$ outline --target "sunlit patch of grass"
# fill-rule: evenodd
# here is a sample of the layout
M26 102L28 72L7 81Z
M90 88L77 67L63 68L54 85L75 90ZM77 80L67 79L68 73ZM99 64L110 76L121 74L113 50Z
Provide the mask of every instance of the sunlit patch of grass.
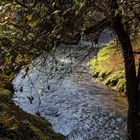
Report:
M119 90L117 91L124 92L126 91L126 84L124 68L124 64L122 52L120 46L117 42L113 40L109 43L103 46L104 47L100 50L99 50L98 54L91 59L88 63L92 71L94 77L98 78L99 80L103 81L103 83L109 86L114 87L116 87L114 88ZM140 40L138 39L133 43L133 47L134 51L140 51ZM135 54L136 70L138 69L138 65L140 57L140 54Z

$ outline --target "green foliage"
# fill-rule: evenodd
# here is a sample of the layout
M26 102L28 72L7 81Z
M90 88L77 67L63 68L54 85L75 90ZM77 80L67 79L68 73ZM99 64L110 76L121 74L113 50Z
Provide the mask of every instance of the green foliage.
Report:
M113 13L122 14L124 24L128 22L129 19L137 18L136 15L138 15L139 10L135 6L130 8L130 6L126 7L123 1L119 6L118 11L106 10L110 8L108 2L104 2L101 5L101 1L83 0L67 0L63 1L53 0L47 0L33 1L35 0L27 1L12 1L4 0L0 2L1 6L0 9L1 13L0 14L1 21L0 26L0 49L2 52L2 61L0 62L2 66L0 70L5 71L5 73L1 73L2 77L7 78L11 80L13 77L14 73L17 69L17 65L20 67L25 64L29 63L31 59L41 54L46 51L49 55L56 45L57 46L60 42L72 44L79 41L80 37L83 35L85 30L90 27L94 25L97 29L92 34L98 34L110 25L111 23L104 26L105 23L112 20ZM91 67L95 71L95 75L98 75L103 78L110 74L114 69L115 65L113 68L110 66L106 68L109 62L108 54L116 54L115 50L116 46L113 47L113 43L103 48L95 59L91 62L91 66L94 65L98 68ZM103 20L105 22L99 22ZM29 57L24 57L25 55Z
M62 41L71 42L71 38L75 38L79 33L83 32L83 23L80 23L82 19L84 22L85 15L84 11L86 7L85 8L86 0L75 0L65 1L51 0L45 1L47 0L42 0L38 2L32 1L26 1L23 3L22 1L14 2L6 0L1 2L1 6L0 10L1 10L0 16L1 20L0 25L0 52L1 50L0 59L3 61L0 61L1 66L0 69L0 79L10 80L10 81L14 78L14 73L23 65L30 63L31 59L39 55L46 50L46 53L51 53L51 51L56 44Z
M110 43L105 45L98 53L94 58L90 60L89 65L93 73L93 76L98 77L101 81L102 79L103 83L109 86L116 87L119 91L124 92L125 92L126 88L125 83L126 85L124 67L122 67L123 65L122 55L120 50L119 47L116 47L116 42L112 41ZM117 61L113 63L112 64L113 59L113 58L117 58L113 61Z

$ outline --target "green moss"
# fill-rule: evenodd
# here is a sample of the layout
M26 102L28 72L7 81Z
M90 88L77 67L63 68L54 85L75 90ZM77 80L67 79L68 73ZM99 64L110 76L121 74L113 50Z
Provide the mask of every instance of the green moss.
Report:
M119 47L117 47L115 42L113 41L111 41L111 42L103 46L103 48L98 52L97 56L95 56L90 60L88 64L92 71L94 77L98 78L99 80L103 81L104 84L114 87L114 86L118 88L119 91L125 91L125 79L124 68L123 64L122 55Z
M0 96L4 95L8 95L8 96L12 94L13 93L9 90L5 90L7 89L0 88Z
M113 72L107 76L104 82L106 84L112 86L116 86L118 82L120 79L124 79L124 71L116 71L114 72Z
M118 88L120 92L125 92L126 90L126 80L124 79L119 79L118 83L117 84L117 88Z
M98 56L99 58L104 57L102 58L106 60L107 56L108 58L107 54L109 54L113 53L113 52L115 48L109 45L112 43L110 43L105 45L104 45L102 49L99 51ZM113 51L112 52L112 50L113 50Z
M92 71L94 77L98 78L100 80L105 84L110 86L114 88L112 89L116 89L116 88L121 92L126 92L126 84L124 68L124 64L122 54L122 50L121 52L120 46L118 43L113 40L109 43L103 46L103 48L99 50L98 54L91 59L88 64ZM136 51L140 49L140 41L139 36L138 36L133 43L133 50L137 50ZM135 53L135 57L136 71L137 73L135 74L138 74L138 68L140 55L138 54L136 55Z
M118 51L117 47L113 46L115 45L110 45L113 44L113 41L108 44L103 46L103 48L98 52L97 56L95 56L90 60L88 64L92 70L93 71L93 75L97 75L98 72L98 76L103 78L109 74L113 71L113 68L108 65L109 61L110 61L109 58L110 60L109 56L112 54L116 53Z

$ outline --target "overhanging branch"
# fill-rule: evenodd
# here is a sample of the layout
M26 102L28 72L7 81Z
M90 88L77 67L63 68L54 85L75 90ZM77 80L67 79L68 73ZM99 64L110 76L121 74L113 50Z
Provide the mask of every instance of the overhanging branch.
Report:
M99 31L100 32L107 28L107 27L111 26L111 24L110 20L109 20L106 18L98 22L96 23L98 24L95 24L92 26L86 29L84 32L86 35L89 34L94 34L94 33Z

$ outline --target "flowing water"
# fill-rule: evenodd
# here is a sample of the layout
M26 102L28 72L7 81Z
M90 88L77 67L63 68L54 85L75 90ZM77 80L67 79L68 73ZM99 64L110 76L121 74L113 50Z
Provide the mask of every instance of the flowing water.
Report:
M65 136L67 140L124 140L126 123L127 104L125 99L121 97L115 95L119 94L110 90L103 85L99 83L94 79L93 79L91 74L85 63L80 61L72 60L73 57L69 57L68 53L65 55L61 55L65 52L57 53L54 60L54 56L40 57L33 62L29 67L28 73L26 74L27 68L22 69L18 75L14 79L13 83L15 87L16 91L13 98L14 102L27 112L33 114L40 114L44 117L51 123L53 128L55 132L60 133ZM72 73L72 69L76 65L77 66ZM75 55L79 51L74 51ZM78 65L76 63L78 61Z

